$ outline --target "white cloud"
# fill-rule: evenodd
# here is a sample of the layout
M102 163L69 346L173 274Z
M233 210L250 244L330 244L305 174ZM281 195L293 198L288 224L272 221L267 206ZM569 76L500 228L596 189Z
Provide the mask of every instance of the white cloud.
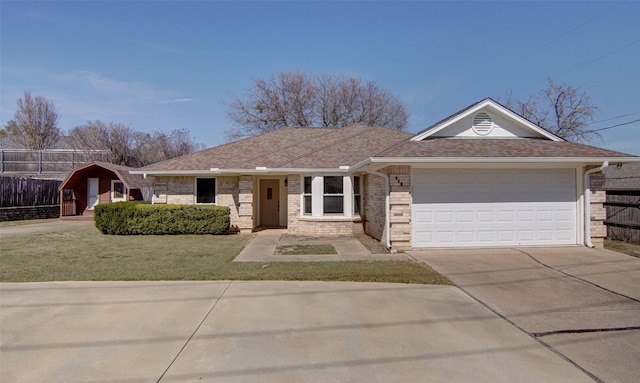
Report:
M159 102L159 104L163 104L178 103L190 102L193 100L190 98L178 98L180 99L176 99L167 101L163 101Z

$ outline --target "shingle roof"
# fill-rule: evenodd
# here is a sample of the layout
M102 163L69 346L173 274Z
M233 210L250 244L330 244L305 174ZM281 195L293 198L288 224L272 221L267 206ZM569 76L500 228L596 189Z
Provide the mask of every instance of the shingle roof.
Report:
M382 127L370 127L362 125L354 125L343 128L284 128L257 136L207 149L188 155L168 160L147 166L137 170L148 171L173 171L221 169L253 169L257 167L278 168L334 168L353 165L366 159L392 145L407 140L413 136L412 134Z
M636 190L640 191L640 163L634 164L625 164L618 168L615 166L610 166L604 169L605 179L604 190Z
M63 188L76 172L81 172L97 166L114 172L119 179L123 181L128 189L142 189L150 186L148 182L144 179L142 175L134 174L129 173L132 170L136 170L138 169L129 167L108 163L99 161L96 161L83 165L71 171L59 188Z
M485 157L491 158L506 157L523 157L572 158L613 157L634 157L630 155L592 146L566 141L554 141L539 139L448 139L444 138L419 141L409 141L397 144L379 153L374 157L399 158L426 157L436 158Z

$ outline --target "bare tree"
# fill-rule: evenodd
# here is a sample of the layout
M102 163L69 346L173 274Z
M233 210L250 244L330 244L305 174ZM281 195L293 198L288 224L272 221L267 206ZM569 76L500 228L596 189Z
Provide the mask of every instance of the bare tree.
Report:
M195 143L190 136L190 132L186 129L176 129L166 133L157 131L152 134L146 134L139 140L139 144L137 149L138 153L138 158L141 166L189 154L204 148L203 145Z
M102 121L96 120L97 121L87 122L85 125L73 128L69 133L69 137L73 147L77 149L94 150L105 150L109 151L109 162L116 164L128 166L140 166L137 157L137 153L136 149L139 141L143 138L142 134L120 123L103 123Z
M106 123L99 121L93 121L74 128L69 133L69 140L75 149L104 150L109 151L109 162L132 167L138 167L194 152L204 147L191 139L188 129L176 129L168 133L156 132L152 134L136 131L120 123Z
M244 97L235 96L228 104L227 116L233 123L232 129L226 132L228 141L275 130L286 126L301 127L342 127L357 123L375 126L384 126L400 130L405 130L409 115L403 102L389 92L379 87L374 81L364 82L356 77L326 74L318 76L313 76L299 72L283 72L266 79L257 79Z
M547 88L546 88L533 95L525 101L512 98L510 93L507 97L506 105L519 114L541 127L561 137L571 141L592 141L596 139L602 139L601 135L587 129L597 113L598 108L591 104L589 95L580 87L574 87L567 85L559 85L549 79Z
M36 150L41 150L49 148L56 143L60 136L60 130L57 126L59 116L52 101L42 96L32 96L30 91L25 91L23 97L17 100L17 108L13 120L8 121L5 126L6 134L16 143L26 148Z

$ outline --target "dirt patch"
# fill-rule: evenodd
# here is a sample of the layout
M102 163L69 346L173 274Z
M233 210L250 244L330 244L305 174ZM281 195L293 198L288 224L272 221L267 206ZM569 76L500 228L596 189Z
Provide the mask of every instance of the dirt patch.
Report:
M275 255L336 255L338 254L334 246L327 244L318 244L316 245L288 245L278 246L275 251Z
M606 240L604 245L605 249L611 250L626 254L640 258L640 245L638 244L631 243L619 241L610 240Z

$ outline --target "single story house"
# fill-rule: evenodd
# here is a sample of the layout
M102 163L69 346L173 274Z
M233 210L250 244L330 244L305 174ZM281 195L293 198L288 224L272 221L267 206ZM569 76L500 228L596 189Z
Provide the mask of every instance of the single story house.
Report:
M285 227L292 235L349 235L364 232L380 240L389 247L402 248L555 245L593 244L605 237L602 180L594 175L609 164L640 162L640 157L567 141L539 127L488 97L416 134L386 128L355 125L343 128L286 128L154 164L132 171L151 181L154 188L153 203L213 204L231 207L231 226L242 232L249 232L259 227Z
M143 200L145 194L150 196L151 187L149 183L140 175L130 173L134 168L96 161L75 168L68 174L59 188L61 205L60 210L60 216L92 215L93 208L98 204L134 200Z

